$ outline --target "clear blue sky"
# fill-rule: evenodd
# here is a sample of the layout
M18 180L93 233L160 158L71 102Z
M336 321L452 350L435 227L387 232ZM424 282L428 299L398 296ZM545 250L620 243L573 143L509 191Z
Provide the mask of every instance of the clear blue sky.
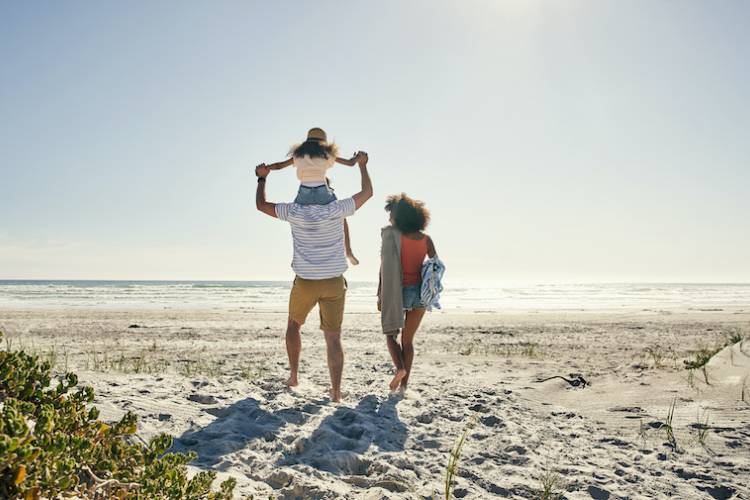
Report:
M743 1L424 1L218 2L32 2L0 2L0 278L243 279L290 279L291 241L287 225L254 211L252 165L279 160L310 126L323 126L347 154L359 148L369 151L376 197L350 220L354 250L364 264L347 273L352 280L373 280L377 274L380 227L388 221L382 206L386 195L402 191L427 202L435 218L430 230L454 282L659 281L750 281L750 63L750 3ZM279 201L292 200L297 184L290 168L269 178L269 197ZM339 165L330 173L340 196L357 191L358 172Z

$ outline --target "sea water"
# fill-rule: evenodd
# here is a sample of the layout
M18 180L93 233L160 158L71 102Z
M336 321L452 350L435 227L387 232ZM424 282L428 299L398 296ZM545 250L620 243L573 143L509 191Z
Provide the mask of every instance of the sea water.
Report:
M80 308L125 309L153 308L158 309L213 309L267 311L286 311L291 282L283 281L76 281L0 280L0 308ZM726 308L750 310L750 284L659 284L625 283L583 284L539 284L519 286L456 286L446 282L446 288L441 301L445 311L513 311L534 310L545 311L660 310L689 309L709 311ZM347 311L356 312L375 311L377 283L350 282L347 297Z

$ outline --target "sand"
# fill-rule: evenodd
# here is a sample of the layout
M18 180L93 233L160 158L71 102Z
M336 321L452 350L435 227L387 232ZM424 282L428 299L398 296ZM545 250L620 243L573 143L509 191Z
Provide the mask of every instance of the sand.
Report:
M403 395L390 395L386 386L393 372L375 314L347 314L343 339L346 356L342 404L333 404L327 399L328 380L323 339L314 320L304 328L300 387L290 391L282 384L287 374L283 337L284 313L209 310L4 310L0 310L0 326L16 348L32 349L54 359L58 368L78 371L82 383L94 386L103 419L116 419L129 410L140 416L139 435L145 439L164 431L175 436L175 450L195 450L199 455L191 470L209 469L238 480L237 493L262 498L430 498L444 498L445 467L456 438L467 432L452 493L455 498L540 498L545 483L565 498L750 498L750 340L719 352L707 366L708 385L700 371L691 380L682 363L697 347L720 345L731 330L750 335L750 312L739 310L471 313L435 313L427 315L417 338L415 366L409 390ZM579 372L591 385L575 389L559 378L537 383L540 378ZM664 423L673 402L676 449L667 440Z

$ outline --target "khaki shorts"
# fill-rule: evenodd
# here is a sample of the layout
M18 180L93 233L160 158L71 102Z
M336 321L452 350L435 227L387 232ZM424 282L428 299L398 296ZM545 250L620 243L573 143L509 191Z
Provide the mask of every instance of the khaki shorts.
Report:
M315 305L319 305L320 319L320 327L322 331L337 332L341 330L343 319L347 282L343 276L320 280L310 280L296 276L289 298L289 318L299 324L304 324L309 313Z

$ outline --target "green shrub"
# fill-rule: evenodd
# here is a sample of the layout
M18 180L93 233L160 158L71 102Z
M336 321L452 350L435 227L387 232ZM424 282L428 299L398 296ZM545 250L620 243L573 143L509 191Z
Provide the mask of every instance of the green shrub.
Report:
M211 490L216 473L205 471L188 480L186 465L197 456L193 453L183 454L166 452L172 445L172 436L160 434L145 445L134 438L137 427L136 416L129 412L118 422L110 425L98 420L99 411L92 405L94 394L92 387L77 387L77 376L69 372L51 388L50 364L22 351L0 351L0 498L38 499L74 494L85 498L152 499L231 499L236 480L230 479L221 483L218 493Z

